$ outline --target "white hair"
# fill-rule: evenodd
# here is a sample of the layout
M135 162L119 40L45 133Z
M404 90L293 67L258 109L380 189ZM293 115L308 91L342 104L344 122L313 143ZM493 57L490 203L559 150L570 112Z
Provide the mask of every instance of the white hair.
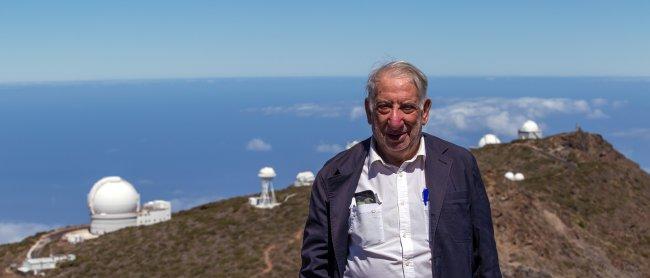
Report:
M403 77L410 78L417 89L420 105L421 106L426 98L428 81L423 72L413 65L405 61L400 60L396 61L390 61L379 66L370 73L367 82L366 89L369 99L373 101L375 100L377 92L377 84L383 74L390 73L392 77Z

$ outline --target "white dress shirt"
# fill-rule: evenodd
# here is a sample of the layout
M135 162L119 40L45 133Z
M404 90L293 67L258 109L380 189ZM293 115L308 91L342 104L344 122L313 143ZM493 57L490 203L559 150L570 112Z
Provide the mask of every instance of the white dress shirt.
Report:
M344 277L431 277L431 255L429 245L429 221L428 208L423 199L423 192L426 188L425 179L425 142L422 136L418 151L414 157L406 161L399 167L385 163L376 151L373 138L369 153L365 160L362 172L355 192L370 190L376 194L377 203L357 205L354 196L350 208L349 252Z

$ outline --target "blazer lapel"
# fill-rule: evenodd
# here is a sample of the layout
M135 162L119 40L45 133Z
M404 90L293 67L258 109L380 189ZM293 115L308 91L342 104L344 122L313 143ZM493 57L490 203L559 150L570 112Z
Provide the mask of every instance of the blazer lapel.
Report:
M331 178L327 181L329 189L328 193L330 216L330 221L332 237L332 244L339 271L342 277L344 269L344 265L341 265L342 260L344 262L347 256L348 236L348 220L350 212L349 208L353 194L356 188L357 182L352 178L353 174L349 173L350 174L340 174Z
M441 146L437 146L431 137L425 135L426 152L425 175L425 179L426 185L430 193L429 196L429 205L430 209L429 213L430 217L430 240L431 246L433 246L438 225L441 210L444 199L450 180L449 174L451 169L452 161L443 155L446 149L441 150Z
M338 166L333 176L326 179L329 204L329 216L333 248L340 276L342 276L345 269L345 264L348 252L348 221L350 213L349 207L360 177L362 170L364 161L370 144L370 140L364 140L352 152L350 156L343 159L342 163Z

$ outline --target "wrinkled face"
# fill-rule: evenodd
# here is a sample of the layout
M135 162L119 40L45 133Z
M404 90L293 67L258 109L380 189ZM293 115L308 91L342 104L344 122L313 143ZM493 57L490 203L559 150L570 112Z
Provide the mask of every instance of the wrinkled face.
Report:
M415 155L419 146L419 141L422 127L428 120L430 100L426 99L421 109L417 89L410 78L404 77L394 77L389 74L383 74L380 78L376 88L377 92L374 100L367 97L365 104L367 118L372 127L373 135L377 144L378 151L391 164L398 165Z

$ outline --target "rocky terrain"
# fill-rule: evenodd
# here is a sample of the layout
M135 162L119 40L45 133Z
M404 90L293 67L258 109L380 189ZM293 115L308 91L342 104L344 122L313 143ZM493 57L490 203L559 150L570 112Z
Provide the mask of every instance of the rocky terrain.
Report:
M576 131L536 140L518 141L472 150L479 163L491 202L496 236L502 270L506 277L650 277L650 176L636 164L623 156L599 135ZM278 200L286 202L272 210L254 209L247 204L247 195L207 204L174 214L171 221L151 226L127 228L74 246L61 241L48 245L43 253L75 253L77 260L64 264L58 269L47 272L47 276L62 277L85 277L89 276L116 277L132 276L139 277L161 276L174 277L295 277L300 265L299 251L310 189L291 187L277 192ZM0 246L0 265L4 270L0 275L15 276L9 266L21 263L30 246L40 235L35 235L17 243ZM503 178L506 171L523 172L527 179L516 182Z

